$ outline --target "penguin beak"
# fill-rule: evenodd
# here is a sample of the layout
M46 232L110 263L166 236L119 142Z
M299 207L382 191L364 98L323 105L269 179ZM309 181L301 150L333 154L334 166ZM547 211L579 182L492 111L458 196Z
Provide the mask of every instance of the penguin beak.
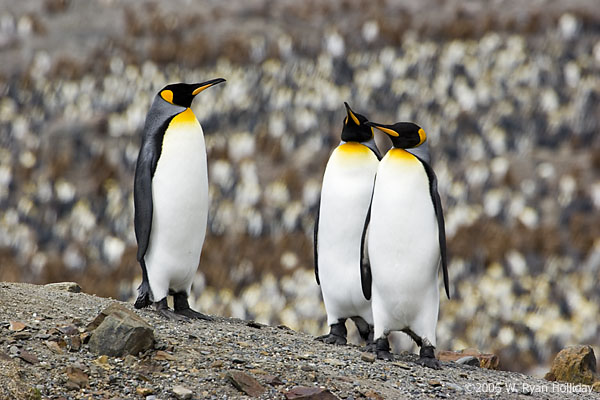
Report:
M194 88L191 95L195 96L204 90L210 87L215 85L226 81L226 80L222 78L219 78L211 80L202 83L194 84Z
M353 112L347 102L344 102L344 104L346 108L348 116L348 117L346 120L346 124L351 119L353 120L356 125L360 126L360 123L358 119Z
M366 125L369 126L373 127L389 135L394 137L398 137L399 135L397 132L390 128L384 125L375 123L373 122L367 122Z

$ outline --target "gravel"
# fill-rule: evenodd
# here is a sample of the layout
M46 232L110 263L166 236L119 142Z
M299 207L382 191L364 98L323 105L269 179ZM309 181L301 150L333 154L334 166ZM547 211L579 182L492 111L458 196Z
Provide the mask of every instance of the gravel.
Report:
M134 311L154 328L157 341L155 348L137 356L129 355L122 358L99 356L90 352L86 343L78 350L61 346L66 332L73 333L72 326L83 338L87 333L85 327L105 308L116 300L28 284L0 283L0 359L3 366L0 370L0 398L97 399L133 398L160 399L212 399L247 398L245 393L264 399L283 399L310 393L321 398L379 399L461 398L471 399L490 398L529 398L562 399L577 390L589 390L587 386L562 386L518 373L495 371L449 362L442 362L443 369L438 371L416 365L416 355L405 353L396 356L393 362L365 360L358 345L334 346L316 342L312 336L292 330L284 326L268 326L243 320L217 317L211 322L173 322L163 319L151 310ZM15 326L19 322L25 325L20 331L30 335L16 337ZM599 393L586 393L578 398L600 398ZM121 303L126 307L133 310L131 304Z

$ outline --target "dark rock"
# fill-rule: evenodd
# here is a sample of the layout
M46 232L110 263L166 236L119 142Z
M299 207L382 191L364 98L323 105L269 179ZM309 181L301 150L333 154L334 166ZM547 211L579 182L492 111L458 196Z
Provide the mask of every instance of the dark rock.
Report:
M67 326L60 327L58 328L59 332L69 336L75 335L80 333L79 332L77 328L75 326L71 325L67 325Z
M552 363L551 370L546 374L545 379L552 381L556 380L568 382L576 384L581 384L592 385L597 380L596 375L596 359L592 347L587 345L579 345L577 346L571 346L564 349L559 352Z
M338 400L339 398L325 388L297 386L292 388L287 392L285 393L286 399L291 400L299 399L306 400Z
M474 356L464 356L466 357L459 358L456 362L457 364L474 366L478 367L480 366L480 362L478 358Z
M14 340L27 340L31 338L31 334L27 332L18 332L13 335L10 337Z
M232 370L227 373L227 377L234 386L239 390L247 395L253 397L257 397L264 393L265 389L256 379L251 376L240 371Z
M118 357L128 354L136 355L140 352L150 349L154 344L154 335L152 327L138 315L117 303L113 303L98 315L94 321L87 327L99 321L100 322L94 330L89 341L89 347L92 352L105 355Z
M39 363L39 359L34 354L30 353L23 349L19 351L18 357L27 362L31 364L35 364Z
M284 384L280 377L273 375L267 375L265 376L264 377L265 383L266 383L273 386L283 385Z
M247 322L247 326L254 328L260 329L266 325L259 323L253 320L251 320Z

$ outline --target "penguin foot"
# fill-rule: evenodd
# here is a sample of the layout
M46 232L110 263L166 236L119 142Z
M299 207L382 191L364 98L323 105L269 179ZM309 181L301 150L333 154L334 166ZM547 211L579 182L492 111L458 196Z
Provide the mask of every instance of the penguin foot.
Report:
M157 312L162 316L170 320L177 321L185 322L189 322L189 318L185 317L187 316L180 315L169 309L158 309Z
M388 351L380 350L378 350L376 351L377 355L377 359L385 360L386 361L393 361L394 358L392 353Z
M375 344L375 351L377 355L377 358L380 359L388 361L392 361L394 358L390 350L389 342L386 336L381 338L378 338L374 344Z
M179 315L172 310L168 308L167 301L166 297L158 302L154 302L155 306L157 312L162 316L168 319L178 321L189 321L189 319L183 315Z
M191 319L201 319L210 321L214 320L211 317L196 311L190 308L187 298L188 298L188 294L185 292L180 292L176 293L173 293L174 306L175 314L181 315Z
M316 338L315 340L318 340L328 344L345 345L347 342L346 336L347 332L345 324L345 319L339 319L337 323L332 324L330 327L330 333Z
M433 369L440 370L441 366L439 362L436 358L421 357L415 362L419 365Z
M336 335L336 334L331 333L326 335L320 336L314 339L328 344L342 345L346 345L348 340L344 337Z
M369 352L372 353L376 352L376 344L373 342L369 342L361 349L365 352Z
M175 311L175 314L178 315L184 316L191 319L200 319L209 321L213 321L213 318L209 316L196 311L190 308L186 308L188 309L183 309Z
M434 347L430 345L423 345L420 350L420 357L417 361L417 364L430 368L438 370L442 368L439 362L435 357L434 351Z

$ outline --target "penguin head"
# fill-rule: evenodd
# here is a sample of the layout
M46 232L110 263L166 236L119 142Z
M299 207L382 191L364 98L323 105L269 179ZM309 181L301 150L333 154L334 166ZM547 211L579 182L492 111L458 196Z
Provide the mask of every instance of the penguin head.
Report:
M401 122L391 125L387 125L371 122L367 122L365 125L376 128L389 136L394 147L405 149L414 148L422 145L426 140L426 133L421 127L411 122Z
M210 87L225 81L223 78L218 78L201 83L190 84L182 83L170 84L164 87L158 94L163 100L173 105L189 108L195 96L204 90Z
M345 108L346 106L347 115L345 119L341 137L343 141L347 142L351 141L356 142L364 142L373 138L373 131L371 127L367 125L368 121L367 118L360 114L354 112L346 102L344 102Z

